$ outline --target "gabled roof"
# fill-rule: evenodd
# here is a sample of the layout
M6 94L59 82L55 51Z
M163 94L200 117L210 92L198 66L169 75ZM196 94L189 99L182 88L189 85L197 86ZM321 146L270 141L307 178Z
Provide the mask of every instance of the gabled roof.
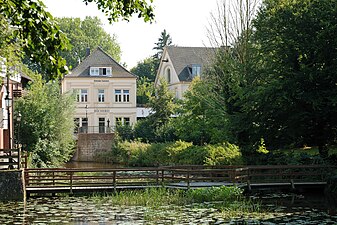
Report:
M191 81L193 78L190 71L190 65L197 64L201 65L202 72L204 68L208 66L212 61L216 53L217 48L203 47L186 47L170 46L166 46L166 50L172 62L172 64L177 74L180 81Z
M99 47L98 47L88 56L69 74L64 77L103 77L101 76L90 76L90 67L112 67L112 76L109 77L118 78L136 78L136 76L130 72L113 59L112 57L105 52Z

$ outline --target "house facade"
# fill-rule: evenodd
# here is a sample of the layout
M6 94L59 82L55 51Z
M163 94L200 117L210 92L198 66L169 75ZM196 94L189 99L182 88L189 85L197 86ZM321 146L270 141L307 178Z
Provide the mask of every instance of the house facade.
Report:
M78 126L80 133L110 133L117 124L133 125L136 121L136 81L137 77L128 71L100 48L97 48L90 54L69 74L64 77L62 81L62 93L70 91L76 91L77 99L76 111L74 120Z
M183 99L184 94L195 76L201 76L206 67L211 63L214 57L216 52L216 48L200 47L188 47L170 46L166 46L164 49L157 73L155 81L155 86L160 85L160 80L163 79L168 83L168 87L170 91L172 91L177 99Z

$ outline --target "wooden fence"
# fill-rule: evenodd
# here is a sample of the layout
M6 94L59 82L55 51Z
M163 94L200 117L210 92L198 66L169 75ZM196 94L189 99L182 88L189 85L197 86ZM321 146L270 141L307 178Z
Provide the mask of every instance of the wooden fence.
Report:
M206 187L224 185L232 185L247 186L250 188L252 184L259 185L268 184L279 185L283 183L294 185L298 183L326 182L327 177L333 173L334 167L315 165L305 166L280 165L276 166L190 166L131 168L93 169L94 168L82 169L69 169L61 168L39 169L24 169L26 188L28 192L68 192L72 193L75 191L110 191L120 189L156 187L175 187L188 189L198 187Z

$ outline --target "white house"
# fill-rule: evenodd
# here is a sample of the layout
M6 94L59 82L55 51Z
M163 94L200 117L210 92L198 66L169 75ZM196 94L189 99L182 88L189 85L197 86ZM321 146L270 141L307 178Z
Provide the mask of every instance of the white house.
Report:
M169 89L174 93L176 98L181 99L183 98L184 93L188 88L191 82L195 76L200 76L203 72L206 67L211 63L214 58L217 48L199 47L187 47L169 46L165 46L157 73L155 81L155 86L161 85L160 84L161 77L167 81Z
M137 115L136 102L136 81L137 77L127 70L101 49L97 48L82 61L70 74L66 75L62 81L62 93L72 90L76 90L77 94L77 99L76 114L74 119L82 131L89 133L105 133L117 124L135 124Z

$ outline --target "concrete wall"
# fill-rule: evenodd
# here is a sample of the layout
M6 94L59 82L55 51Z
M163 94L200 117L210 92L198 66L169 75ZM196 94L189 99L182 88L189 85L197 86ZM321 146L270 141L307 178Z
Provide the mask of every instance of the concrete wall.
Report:
M112 133L89 134L83 133L79 133L78 135L77 150L73 158L74 161L88 161L86 162L94 161L94 156L98 153L111 150L112 144L114 138L114 134Z
M21 170L9 171L3 170L1 171L0 172L0 202L3 201L24 201L25 197L24 182L23 177L23 173Z

